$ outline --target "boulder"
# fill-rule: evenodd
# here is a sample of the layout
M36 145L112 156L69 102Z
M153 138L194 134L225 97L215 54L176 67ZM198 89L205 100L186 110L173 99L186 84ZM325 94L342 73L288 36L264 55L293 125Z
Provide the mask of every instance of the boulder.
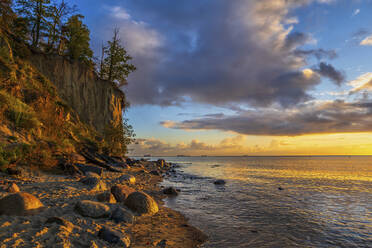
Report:
M87 177L93 177L100 178L100 175L96 174L98 173L90 172L86 172L85 175Z
M69 154L70 157L69 158L71 162L76 163L80 163L82 164L86 162L85 156L84 158L82 155L81 155L77 153L73 153Z
M49 217L45 223L46 224L51 224L56 223L58 225L66 227L69 231L72 231L74 227L74 226L71 222L64 219L65 218L57 217L50 217L50 219Z
M115 221L116 223L125 222L123 223L128 223L132 224L134 220L134 216L133 215L130 211L123 208L119 206L113 212L111 216L111 219Z
M16 185L18 184L12 183L11 183L6 190L7 192L12 193L16 193L20 192L20 190L18 186Z
M164 159L158 159L156 163L158 166L162 168L163 167L167 164L166 163Z
M119 183L125 183L134 184L136 182L136 178L134 176L130 175L123 175L121 176L117 179Z
M39 199L32 195L28 193L19 193L21 192L13 194L8 195L1 199L0 200L0 214L11 215L26 215L38 212L43 206Z
M153 171L150 171L150 174L154 175L159 176L161 175L159 171L155 170L151 170Z
M110 208L106 205L102 203L88 200L82 200L78 202L77 202L75 206L75 211L82 215L82 216L94 218L102 218L109 217L110 215Z
M116 203L116 200L112 193L108 192L104 192L102 193L101 193L97 195L97 199L99 202Z
M83 178L79 181L86 185L91 189L89 190L99 191L103 191L107 190L107 187L105 183L101 181L98 177L92 176L88 176Z
M103 168L97 166L82 164L76 163L75 165L79 170L85 174L88 172L92 172L97 174L97 175L101 176L103 172Z
M135 189L129 187L125 185L115 185L111 187L111 192L115 198L117 202L124 202L127 197L136 190L133 190Z
M16 168L14 168L10 167L6 169L6 172L10 175L21 175L22 173L22 171Z
M166 248L167 246L167 240L163 239L164 240L159 240L154 242L153 245L156 247L162 248Z
M219 180L215 180L214 183L216 185L222 185L226 184L226 181L225 181L221 179L217 179Z
M168 187L162 190L163 194L169 195L176 196L179 194L179 191L172 187Z
M147 194L143 192L134 192L129 195L125 201L125 205L130 209L135 212L141 215L142 214L154 214L158 212L159 208L158 209L158 205L156 202L152 197Z
M120 246L120 247L127 248L130 246L130 239L127 235L114 230L112 228L105 226L103 226L100 230L98 234L98 237L112 244L116 244Z

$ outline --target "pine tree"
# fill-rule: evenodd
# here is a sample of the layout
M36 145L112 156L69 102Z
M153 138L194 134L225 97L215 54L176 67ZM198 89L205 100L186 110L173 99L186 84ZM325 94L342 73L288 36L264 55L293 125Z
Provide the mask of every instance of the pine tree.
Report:
M90 43L89 45L90 39L90 32L86 25L82 23L83 15L74 15L68 19L68 21L65 27L66 37L66 41L67 55L73 60L80 60L88 64L92 63L93 52L90 48Z
M67 20L69 16L75 12L76 12L76 6L71 6L63 0L59 3L59 4L55 3L50 6L49 7L50 18L50 22L48 26L48 38L47 51L52 51L57 48L55 48L55 44L61 39L62 33L62 29L63 25Z
M0 0L0 51L1 55L6 49L6 52L12 60L13 55L10 42L9 41L10 28L14 20L15 16L11 8L12 2L11 0Z
M30 27L31 40L31 44L34 48L39 47L40 41L42 38L43 32L47 30L48 24L47 18L50 16L49 9L50 0L17 0L17 10L19 14L26 18L28 22Z
M108 45L103 49L103 53L107 55L103 60L103 64L101 64L101 69L100 74L102 78L113 82L117 82L119 85L119 87L126 84L127 82L126 80L129 74L137 69L133 64L127 63L133 58L128 55L124 47L120 44L121 42L119 36L119 29L115 29L113 37L111 41L108 41Z

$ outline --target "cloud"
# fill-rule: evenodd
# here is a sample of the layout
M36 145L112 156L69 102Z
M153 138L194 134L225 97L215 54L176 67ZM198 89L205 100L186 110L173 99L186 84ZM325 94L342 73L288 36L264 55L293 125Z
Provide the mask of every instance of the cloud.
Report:
M322 62L318 65L318 68L315 68L315 72L316 71L321 75L328 78L334 82L335 84L340 85L345 81L345 77L343 73L342 72L335 69L332 65Z
M360 45L365 46L372 46L372 35L368 36L361 41L360 44Z
M312 99L308 92L321 82L321 76L330 77L330 73L314 73L312 77L304 77L302 71L305 66L311 67L306 59L310 56L314 56L318 59L332 59L336 57L335 51L316 49L305 50L301 47L306 44L313 46L317 43L312 35L292 30L298 21L293 14L294 9L309 4L316 0L254 0L250 1L242 0L226 1L222 0L208 1L191 0L180 3L172 0L152 1L138 0L124 2L114 7L109 22L120 27L123 42L128 51L134 58L133 62L139 69L128 78L129 84L126 89L129 101L133 104L178 105L188 101L224 106L238 104L244 104L256 106L266 106L278 103L284 106L288 106ZM204 18L195 18L195 13L201 13ZM322 3L329 3L332 1L316 1Z
M356 79L349 82L348 85L349 85L353 88L349 91L349 94L353 94L357 92L364 91L372 91L372 72L368 72L363 74Z
M116 18L118 19L129 20L131 18L129 14L128 14L126 10L118 6L114 6L108 9L110 10L112 15Z
M261 135L284 136L295 136L309 134L341 133L346 132L372 132L372 102L367 100L351 102L347 102L340 100L328 101L324 102L314 101L304 104L300 108L278 109L260 109L241 112L231 116L227 116L223 118L201 118L172 123L168 128L190 130L196 129L199 130L215 130L230 131L245 135Z
M326 59L334 59L338 56L335 50L314 49L307 50L296 49L295 54L298 56L303 56L305 57L310 56L314 56L317 60Z
M183 154L187 155L192 154L200 155L205 154L221 154L221 152L232 152L241 151L244 146L244 144L246 137L242 135L236 135L238 136L223 139L220 143L213 145L202 142L196 139L192 140L191 142L186 144L184 143L171 144L161 140L152 138L150 139L137 139L135 144L130 145L129 149L132 154L136 154L140 155L144 154L161 155L165 154L168 155L172 155Z
M360 9L356 9L353 13L352 16L355 16L359 14L360 13Z

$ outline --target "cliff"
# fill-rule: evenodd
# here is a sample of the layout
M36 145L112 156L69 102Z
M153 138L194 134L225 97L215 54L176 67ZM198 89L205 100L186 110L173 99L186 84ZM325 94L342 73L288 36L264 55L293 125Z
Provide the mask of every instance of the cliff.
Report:
M58 94L79 116L81 121L94 127L99 133L104 134L105 130L111 125L121 125L122 119L122 111L126 106L125 95L114 83L102 80L97 77L91 68L79 62L72 62L65 58L57 55L35 54L30 57L30 62L57 87Z

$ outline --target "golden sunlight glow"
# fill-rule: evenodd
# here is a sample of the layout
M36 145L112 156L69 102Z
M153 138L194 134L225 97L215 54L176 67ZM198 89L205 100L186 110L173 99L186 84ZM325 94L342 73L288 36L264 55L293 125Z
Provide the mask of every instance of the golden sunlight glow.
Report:
M314 73L313 70L309 69L305 69L301 72L303 72L303 75L306 76L304 77L308 79L312 77Z

